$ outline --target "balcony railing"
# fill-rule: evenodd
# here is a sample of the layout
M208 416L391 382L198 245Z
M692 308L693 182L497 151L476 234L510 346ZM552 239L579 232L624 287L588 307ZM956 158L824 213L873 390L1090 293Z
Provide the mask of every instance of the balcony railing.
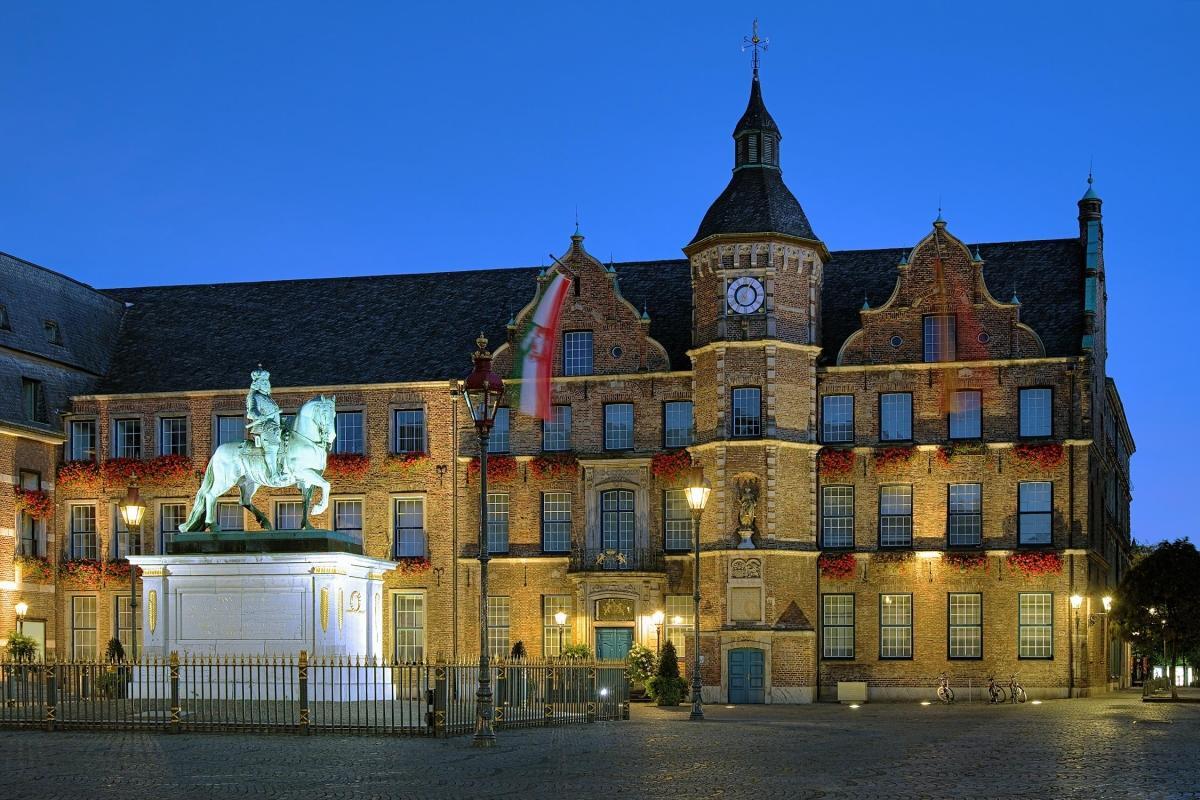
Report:
M662 552L654 549L588 548L577 548L571 552L569 567L570 572L597 572L620 571L665 572L665 560Z

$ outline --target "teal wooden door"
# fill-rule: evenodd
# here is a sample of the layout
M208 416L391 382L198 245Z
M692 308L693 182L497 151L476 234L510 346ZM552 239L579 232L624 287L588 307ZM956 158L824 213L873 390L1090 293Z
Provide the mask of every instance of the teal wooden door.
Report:
M764 655L762 650L755 648L742 648L729 651L728 658L728 678L729 700L730 704L755 704L764 702Z
M597 628L596 633L596 652L598 660L625 660L633 643L633 630L628 628Z

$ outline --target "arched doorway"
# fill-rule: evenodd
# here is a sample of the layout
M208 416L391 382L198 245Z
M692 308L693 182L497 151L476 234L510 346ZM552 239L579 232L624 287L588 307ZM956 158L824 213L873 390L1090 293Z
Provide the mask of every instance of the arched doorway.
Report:
M739 648L729 650L727 675L729 704L760 704L765 702L765 671L763 650L756 648Z

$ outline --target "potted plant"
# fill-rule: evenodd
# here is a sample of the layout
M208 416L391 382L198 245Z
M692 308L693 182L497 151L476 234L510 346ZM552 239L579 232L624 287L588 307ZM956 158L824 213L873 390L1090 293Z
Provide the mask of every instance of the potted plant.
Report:
M633 644L627 656L626 674L639 698L644 698L648 696L646 684L655 674L657 667L657 658L654 652L641 644Z
M686 695L687 683L679 674L678 658L673 644L669 641L664 644L657 668L657 674L647 682L648 693L655 699L658 706L677 706Z
M109 666L102 671L97 678L96 685L97 694L101 697L107 699L116 699L125 697L131 669L125 664L126 658L122 643L115 637L109 640L106 646L104 657Z
M31 691L32 687L17 688L33 677L33 671L30 667L36 658L37 650L37 644L36 640L22 633L14 632L9 638L7 647L8 663L4 666L6 693L6 699L10 701L14 700L18 694L27 698L32 696Z

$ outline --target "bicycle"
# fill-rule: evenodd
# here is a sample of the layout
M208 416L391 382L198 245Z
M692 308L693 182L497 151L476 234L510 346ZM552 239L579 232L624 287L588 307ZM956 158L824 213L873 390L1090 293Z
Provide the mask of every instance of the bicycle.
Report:
M1008 688L1008 692L1012 703L1022 703L1026 702L1027 698L1026 692L1022 685L1017 682L1015 674L1010 676L1010 682Z
M936 693L938 700L946 704L954 702L954 693L949 684L949 677L947 672L944 672L939 675Z
M1006 702L1007 698L1006 692L1004 687L996 682L994 676L989 675L987 688L990 704L1000 704Z

